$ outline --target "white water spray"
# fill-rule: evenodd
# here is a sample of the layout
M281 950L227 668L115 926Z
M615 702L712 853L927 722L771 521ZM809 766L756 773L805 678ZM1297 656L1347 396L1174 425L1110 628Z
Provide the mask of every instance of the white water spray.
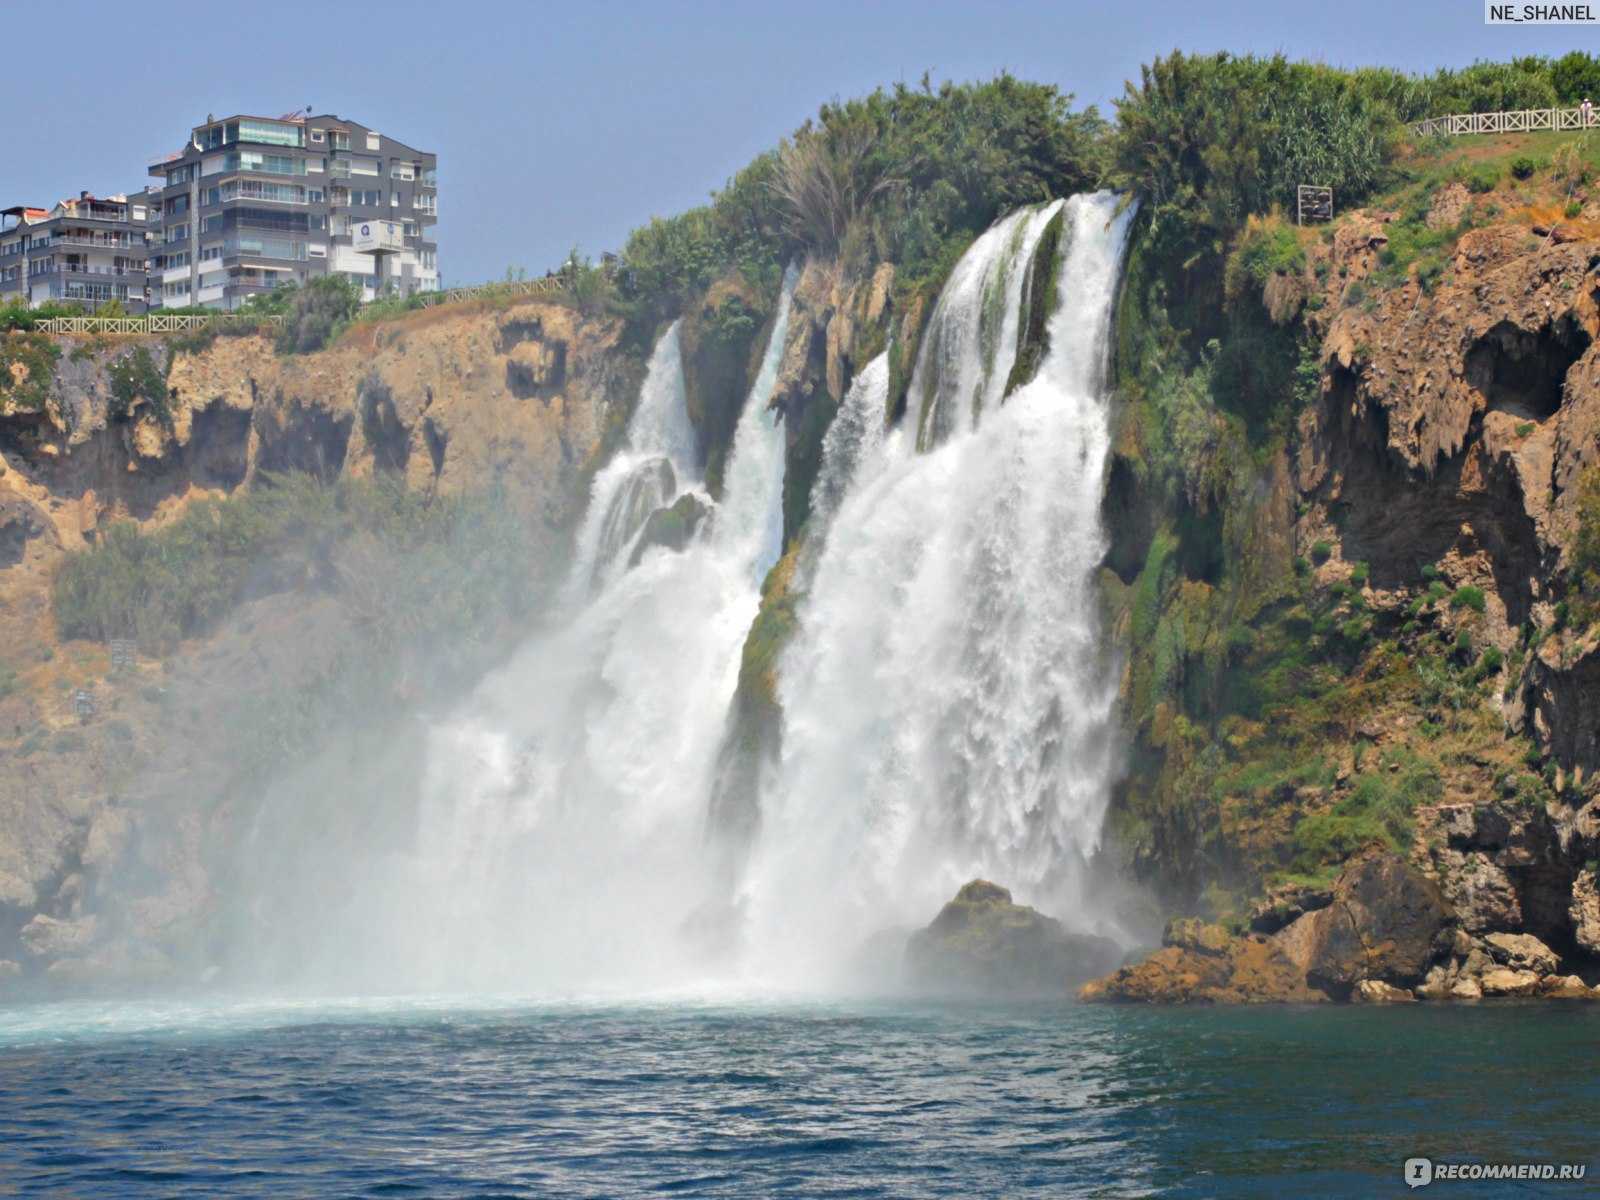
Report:
M1085 858L1095 847L1116 764L1113 733L1115 682L1103 649L1093 578L1106 546L1098 512L1109 440L1105 391L1108 333L1122 250L1131 216L1107 193L1066 202L1059 303L1049 323L1050 347L1036 378L1000 405L995 381L1008 375L1013 351L1005 340L984 356L979 335L986 320L1015 335L1021 286L1018 263L1056 206L1007 218L977 242L958 266L935 314L944 333L924 350L909 395L924 398L940 437L928 453L916 453L911 432L896 430L853 468L854 481L834 516L779 681L785 717L782 756L764 792L761 834L745 883L756 969L762 976L814 980L839 958L841 947L877 927L925 923L964 881L981 876L1005 883L1024 901L1078 925L1094 925L1098 914L1081 889ZM984 316L1004 281L1004 313Z
M704 806L743 642L757 609L761 580L781 551L784 432L768 405L786 335L794 273L786 279L764 361L736 428L724 490L706 533L680 554L656 549L629 569L619 540L608 569L601 520L590 557L575 560L573 583L600 588L568 624L525 645L431 741L412 897L404 916L416 972L432 987L467 979L479 986L660 985L687 969L683 923L706 896L702 863ZM629 483L667 470L679 485L694 478L675 327L657 347L624 453L597 479L591 503L612 520L618 503L634 508Z

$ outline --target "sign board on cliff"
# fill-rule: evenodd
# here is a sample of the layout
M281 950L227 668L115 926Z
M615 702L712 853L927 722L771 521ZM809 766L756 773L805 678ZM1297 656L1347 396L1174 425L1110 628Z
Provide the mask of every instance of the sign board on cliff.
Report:
M352 226L352 246L356 253L400 253L404 248L403 228L399 222L379 220L364 220Z

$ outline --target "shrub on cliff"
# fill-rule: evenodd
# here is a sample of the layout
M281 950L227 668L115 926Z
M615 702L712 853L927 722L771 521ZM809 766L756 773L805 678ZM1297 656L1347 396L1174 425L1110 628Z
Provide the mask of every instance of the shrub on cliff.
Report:
M1153 233L1182 261L1198 250L1216 254L1250 215L1293 206L1298 183L1331 185L1344 206L1360 199L1381 184L1398 129L1393 108L1373 96L1374 88L1359 75L1315 64L1290 62L1282 56L1188 55L1178 52L1141 68L1141 79L1117 103L1118 115L1111 141L1115 181L1146 196Z
M302 286L291 289L281 289L288 319L277 340L278 350L285 353L310 353L321 349L346 328L355 317L360 306L360 290L352 280L340 273L314 277Z

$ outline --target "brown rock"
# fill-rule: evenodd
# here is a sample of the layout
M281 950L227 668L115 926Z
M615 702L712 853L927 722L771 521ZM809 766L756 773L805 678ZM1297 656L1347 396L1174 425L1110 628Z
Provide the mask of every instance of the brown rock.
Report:
M1496 967L1484 973L1478 982L1484 996L1513 997L1531 995L1539 988L1540 977L1532 971L1522 971L1501 967Z
M1528 934L1499 932L1486 935L1484 941L1490 956L1498 963L1517 970L1530 971L1540 975L1552 974L1559 966L1559 957L1537 938Z
M1305 914L1325 907L1332 901L1332 890L1328 887L1317 887L1301 884L1287 884L1269 889L1265 897L1253 906L1250 917L1251 931L1267 934L1273 934L1292 924Z
M1214 956L1227 954L1234 939L1225 928L1219 925L1207 923L1198 918L1173 918L1167 925L1163 935L1163 946L1179 948Z
M1600 991L1587 986L1578 975L1550 976L1541 981L1538 994L1551 999L1567 999L1590 1000L1600 999Z
M1316 943L1307 972L1308 981L1337 995L1346 994L1361 979L1377 979L1406 987L1422 981L1434 959L1442 955L1455 918L1436 886L1391 851L1375 847L1352 859L1335 883L1333 903L1317 915Z
M1318 1002L1327 997L1307 987L1302 974L1272 940L1254 934L1230 939L1225 953L1203 952L1180 945L1167 945L1137 964L1124 967L1107 977L1087 984L1079 991L1079 999L1088 1002L1185 1004L1194 1003Z
M1580 947L1591 954L1600 954L1600 892L1594 872L1586 870L1578 873L1573 885L1569 913L1573 926L1574 939Z
M1398 988L1378 980L1362 980L1357 985L1351 997L1354 1002L1370 1004L1411 1003L1416 1002L1416 996L1409 990Z

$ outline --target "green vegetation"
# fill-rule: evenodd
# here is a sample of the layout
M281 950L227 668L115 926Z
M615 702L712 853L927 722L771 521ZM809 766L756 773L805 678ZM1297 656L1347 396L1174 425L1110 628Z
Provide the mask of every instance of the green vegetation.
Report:
M38 322L59 317L80 316L86 315L82 304L49 302L35 308L30 308L18 298L13 298L0 305L0 333L13 332L30 332L36 330Z
M1485 595L1481 588L1471 585L1467 585L1458 589L1451 598L1449 606L1453 609L1467 608L1482 614L1486 608L1486 602Z
M1358 776L1349 792L1326 811L1305 816L1294 828L1292 870L1311 875L1335 865L1372 842L1402 851L1410 841L1413 811L1420 805L1438 802L1444 792L1436 764L1409 751L1388 751L1380 758L1379 770Z
M630 236L620 258L633 281L628 303L634 316L647 323L680 312L688 298L729 273L739 273L764 296L775 296L783 263L807 251L840 257L857 266L888 259L899 264L898 288L909 291L942 278L962 249L1000 214L1022 204L1068 195L1092 186L1100 172L1104 123L1092 109L1071 112L1069 98L1048 85L1026 83L1005 74L979 84L899 85L856 100L829 104L781 146L747 166L706 206L672 218L655 220Z
M490 608L516 610L526 589L526 561L512 550L523 542L515 520L493 496L459 499L432 498L409 491L391 478L324 483L308 475L285 475L224 500L194 501L174 523L146 532L127 522L110 525L99 545L68 558L57 575L51 600L62 636L101 639L133 635L150 652L170 650L181 638L207 629L249 594L297 586L337 590L381 640L412 632L469 628Z
M321 349L335 339L356 318L360 305L360 290L347 276L331 274L312 278L302 286L281 287L251 298L253 303L244 311L266 315L281 315L288 318L277 339L278 351L285 353L308 353Z
M136 403L141 399L150 404L160 420L170 426L171 418L165 369L157 364L148 347L141 346L112 362L108 369L112 393L110 415L114 418L126 419L132 415Z
M60 356L60 347L49 335L37 333L13 333L0 336L0 415L11 413L43 413L50 400L54 372Z

